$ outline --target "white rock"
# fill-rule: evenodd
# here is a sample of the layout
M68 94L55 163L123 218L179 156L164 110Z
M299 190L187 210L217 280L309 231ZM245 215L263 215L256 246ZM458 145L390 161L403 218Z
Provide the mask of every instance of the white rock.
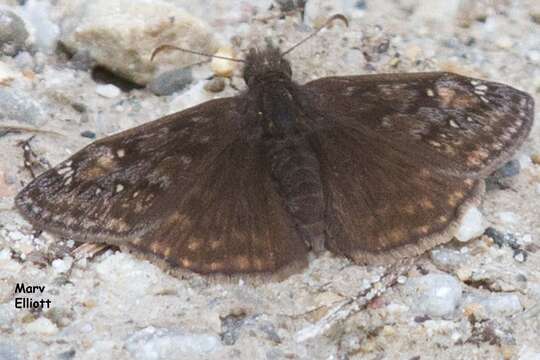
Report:
M405 313L409 311L411 309L407 306L402 304L396 303L391 303L386 306L387 313L388 312L392 314Z
M98 85L97 85L95 90L97 94L106 98L112 98L116 97L120 95L120 89L114 85L110 84L100 84Z
M68 271L71 267L73 263L73 259L71 257L67 256L63 259L56 259L52 261L52 266L55 272L58 273L64 273Z
M147 360L156 359L165 359L200 358L204 355L214 352L222 348L219 338L215 335L186 333L177 330L161 329L157 329L153 327L147 327L135 333L128 338L125 346L135 359Z
M11 250L8 248L3 248L0 252L0 261L4 261L11 260Z
M482 214L477 207L470 207L465 213L463 217L458 230L455 236L458 241L464 242L468 241L479 236L483 234L486 228L486 225Z
M414 306L422 313L434 317L443 317L451 315L458 306L461 300L462 292L461 284L452 276L445 274L429 274L427 275L410 279L404 287L411 295Z
M156 70L160 73L175 67L184 67L201 60L201 57L178 51L163 51L151 62L150 57L154 49L163 44L169 44L211 54L215 52L219 46L213 35L203 21L192 16L180 8L160 0L151 1L139 0L61 0L64 10L61 35L62 42L74 52L87 52L92 59L117 74L140 84L147 84L153 77Z
M3 83L8 83L8 82L13 80L20 75L17 72L9 66L3 62L0 62L0 84Z
M50 54L55 50L59 35L59 29L58 25L50 20L49 17L51 4L47 1L29 0L25 4L22 10L22 15L29 27L31 38L39 50L45 53Z
M532 160L530 156L526 154L520 154L520 155L516 157L520 164L520 170L522 171L532 166Z
M479 303L484 306L488 313L497 316L506 316L515 314L522 311L522 306L518 296L510 293L511 294L493 294L479 300Z
M25 328L27 332L32 333L47 335L53 335L57 333L58 329L56 325L48 319L44 317L41 317L27 324Z
M499 212L495 215L504 223L509 224L515 224L519 222L519 218L517 214L513 212L507 211L505 212Z
M13 259L12 258L12 253L10 249L8 248L4 248L0 253L0 272L10 272L14 274L18 273L22 267L22 265Z

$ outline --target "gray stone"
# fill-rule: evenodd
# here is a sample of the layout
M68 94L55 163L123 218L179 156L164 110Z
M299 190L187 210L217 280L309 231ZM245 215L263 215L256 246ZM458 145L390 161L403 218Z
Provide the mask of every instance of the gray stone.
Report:
M468 260L468 254L461 253L460 251L454 249L442 247L438 247L430 251L431 258L434 264L440 269L444 271L453 271L458 268Z
M207 91L216 93L219 92L223 91L225 87L225 80L221 77L214 77L214 78L210 80L204 85L204 89Z
M25 2L23 10L25 15L25 19L28 21L29 25L33 27L33 36L34 46L40 51L46 54L50 54L53 53L57 46L59 34L59 28L57 24L51 20L50 15L52 11L52 6L51 2L45 1L30 0Z
M25 43L29 35L24 22L22 19L12 12L4 9L0 9L0 53L2 53L11 56L17 55L16 54L25 47Z
M0 88L0 120L11 120L24 122L36 126L41 125L46 122L45 114L40 105L31 98L31 96L21 91L15 90L8 88Z
M504 164L501 168L497 169L491 176L494 176L500 178L512 177L515 176L519 174L521 169L521 165L519 161L515 159L513 159Z
M479 303L484 306L487 312L495 316L506 316L516 314L522 310L522 306L518 296L515 294L507 293L509 294L493 294L480 299Z
M444 274L429 274L427 275L410 279L404 287L406 292L411 296L411 300L415 307L420 313L434 317L447 317L453 314L460 303L462 295L462 290L460 282L450 275Z
M168 71L167 71L159 75L151 81L148 85L149 90L156 95L161 96L170 95L185 88L187 86L193 81L193 77L191 68L182 68Z

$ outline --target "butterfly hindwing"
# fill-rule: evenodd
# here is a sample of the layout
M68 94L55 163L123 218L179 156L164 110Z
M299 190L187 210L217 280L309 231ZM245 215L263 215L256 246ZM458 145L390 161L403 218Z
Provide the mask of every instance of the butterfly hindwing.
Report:
M326 198L327 248L335 253L346 255L362 263L371 263L385 261L389 259L416 255L442 242L449 241L453 235L457 224L469 206L478 204L483 188L483 181L443 175L427 163L422 164L393 147L377 147L377 138L369 138L356 130L334 127L317 132L322 177Z
M508 159L527 136L532 125L533 101L529 95L502 84L481 81L446 73L428 73L424 74L377 75L326 78L307 83L302 90L308 100L303 107L309 110L316 126L312 139L319 157L326 201L327 247L331 251L349 256L361 262L374 262L395 257L416 255L437 244L450 239L466 209L478 203L484 186L482 178Z
M133 249L144 255L164 260L172 265L207 273L267 273L302 263L307 252L306 246L299 240L272 184L265 158L258 144L256 131L239 112L244 108L238 97L213 101L94 142L54 168L40 175L17 195L16 204L23 215L35 225L61 235L84 241L97 241Z

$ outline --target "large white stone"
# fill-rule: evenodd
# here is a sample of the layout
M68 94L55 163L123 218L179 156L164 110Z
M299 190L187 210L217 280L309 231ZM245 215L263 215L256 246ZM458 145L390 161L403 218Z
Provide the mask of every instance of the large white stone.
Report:
M460 303L462 295L462 290L460 282L450 275L444 274L429 274L427 275L410 279L404 286L405 291L411 296L412 302L417 310L422 313L434 317L446 317L452 315Z
M163 51L151 62L150 58L153 50L160 45L167 44L211 54L215 52L219 46L210 30L203 21L192 16L180 8L160 0L151 1L139 0L62 0L64 10L61 27L61 40L72 52L85 52L98 63L115 73L132 81L143 85L149 82L156 72L161 72L176 67L187 66L204 59L198 56L178 51Z
M482 214L477 207L472 207L467 210L463 217L458 230L455 236L458 241L464 242L468 241L483 234L485 230L486 225Z

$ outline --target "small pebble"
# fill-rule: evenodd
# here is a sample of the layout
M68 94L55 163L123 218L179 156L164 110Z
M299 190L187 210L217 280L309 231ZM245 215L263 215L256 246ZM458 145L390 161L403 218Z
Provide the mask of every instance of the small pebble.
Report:
M225 80L221 77L214 77L214 78L210 80L204 85L204 89L207 91L217 93L223 91L225 87Z
M85 137L90 139L94 139L96 138L96 134L93 132L89 130L84 130L86 131L81 132L80 136Z
M522 306L518 296L512 293L505 294L504 292L500 294L492 294L479 300L479 304L483 305L487 312L495 316L505 316L512 315L521 311L522 310Z
M160 74L151 81L148 85L148 89L154 94L159 96L163 96L170 95L183 89L193 82L193 77L191 68L187 67L164 72Z
M73 262L73 259L68 256L63 259L57 259L53 260L51 265L56 273L64 273L68 271L71 267Z
M540 8L537 10L532 10L530 14L531 20L535 23L540 25Z
M0 9L0 53L11 56L16 55L19 51L25 47L25 43L29 35L24 22L19 16L12 12L4 9Z
M504 233L492 227L488 227L485 231L484 234L488 236L500 247L506 245L514 249L519 248L519 244L517 240L512 233Z
M212 58L211 64L211 68L215 75L223 77L230 77L235 69L235 62L229 60L216 58ZM213 55L234 58L234 53L231 47L222 47Z
M12 68L3 62L0 62L0 84L2 85L6 85L8 84L15 79L18 75Z
M25 1L24 3L25 19L30 23L34 30L33 33L33 38L35 46L43 53L50 54L54 51L58 43L58 38L60 31L59 25L52 19L51 15L53 11L51 2L45 1Z
M113 98L119 96L121 92L119 88L114 85L110 84L100 84L98 85L97 85L95 90L97 94L106 98Z
M46 121L45 113L39 104L34 99L35 97L23 91L0 87L0 120L6 119L18 121L37 126L43 125Z
M11 259L11 250L9 248L5 248L0 251L0 261L5 260L7 260L6 261Z
M53 335L57 333L58 329L56 325L48 319L44 317L41 317L31 322L26 325L26 331L30 333L40 334L45 335Z
M524 263L527 259L527 253L524 251L520 249L516 249L514 252L513 258L518 262Z
M487 315L484 306L478 303L473 303L466 304L463 308L463 314L468 317L473 316L478 319L483 319L487 318Z
M455 271L455 275L463 282L470 280L471 277L473 272L472 269L471 269L467 267L461 267L463 268L459 268Z
M407 280L407 277L402 275L397 278L397 283L401 284L405 284Z
M34 65L34 60L31 54L27 51L20 51L14 58L16 66L20 69L22 69L27 68L32 69Z
M458 251L450 248L442 247L438 247L430 251L430 258L436 266L440 269L449 272L458 267L468 258L464 255Z
M522 154L518 156L517 159L520 163L520 166L521 170L529 168L533 163L531 157L525 154Z
M504 36L497 37L495 41L495 44L499 47L503 49L509 49L513 47L513 42L511 38L503 35Z
M519 174L521 169L520 163L518 160L514 159L507 162L500 168L495 171L491 176L493 176L499 178L513 177Z
M534 153L536 154L532 154L531 157L532 163L536 165L540 165L540 154L538 153Z

